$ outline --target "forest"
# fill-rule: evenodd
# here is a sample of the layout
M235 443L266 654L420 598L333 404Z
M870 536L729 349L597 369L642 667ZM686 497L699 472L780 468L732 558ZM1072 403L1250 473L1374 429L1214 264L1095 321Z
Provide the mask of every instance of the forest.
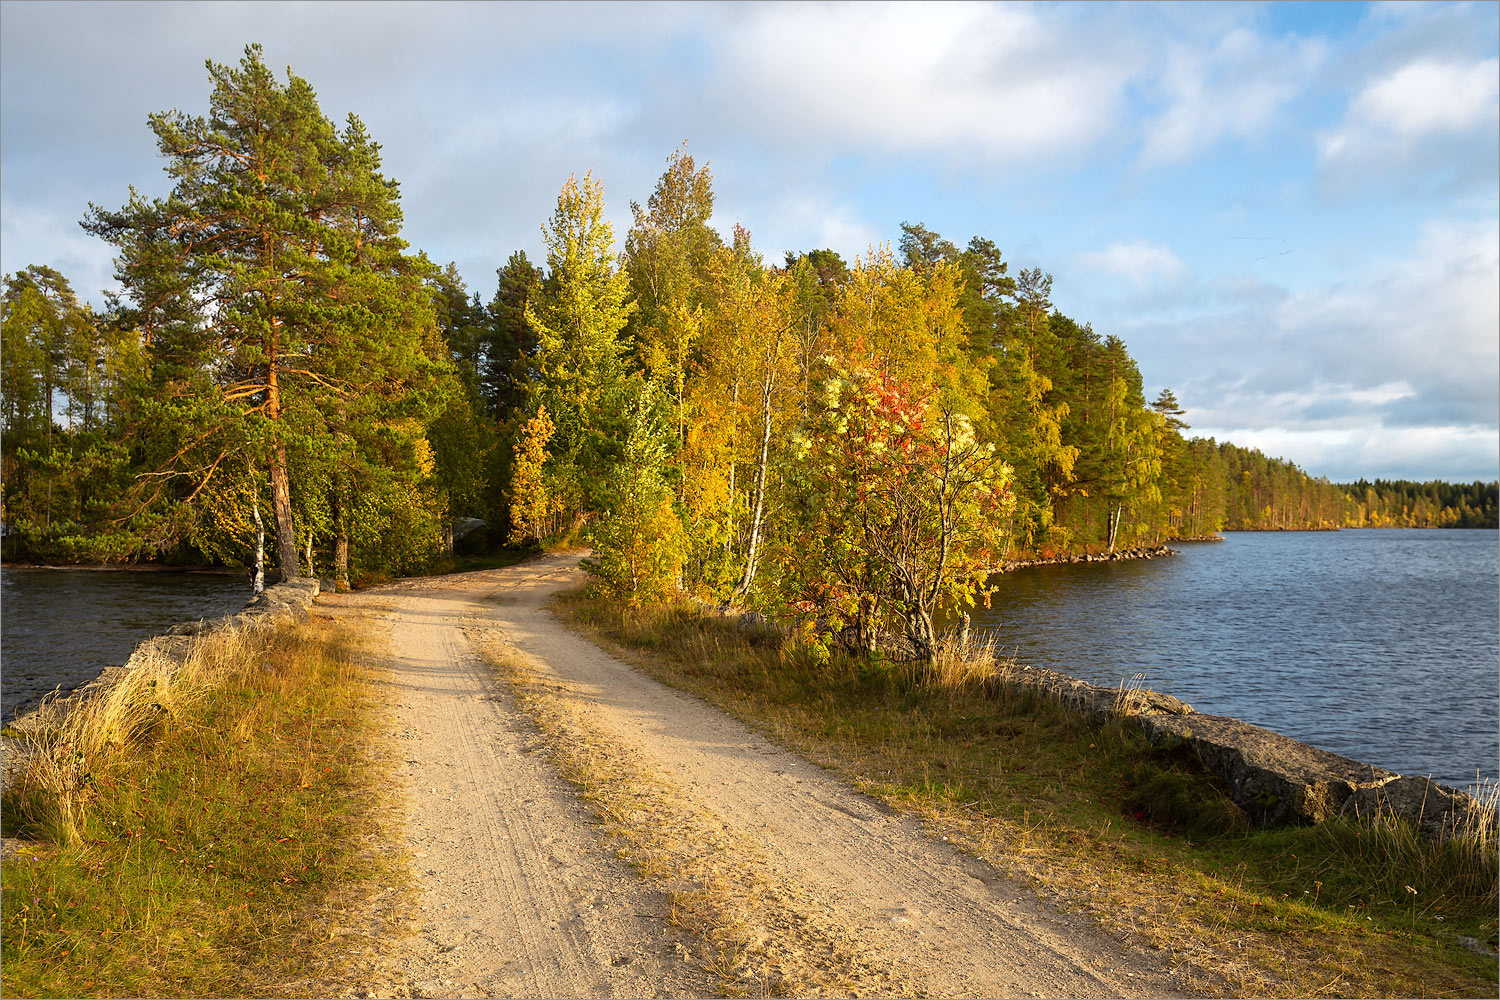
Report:
M1049 273L1011 267L994 241L977 235L961 246L917 223L852 262L825 248L765 261L745 228L713 229L713 173L679 147L617 247L598 177L569 177L543 230L545 261L515 251L498 269L489 298L403 241L399 183L382 173L380 146L354 114L338 125L325 116L305 79L273 75L253 45L238 65L208 64L213 88L207 117L167 111L149 118L172 188L165 198L130 192L122 208L89 207L81 225L114 248L119 291L94 310L58 271L35 265L3 279L3 510L5 558L57 562L169 561L249 566L261 558L284 573L352 578L421 572L452 551L454 524L485 522L461 544L472 552L573 541L593 549L586 566L596 587L638 604L681 594L851 627L862 642L875 628L897 626L920 654L931 650L938 610L973 600L1002 559L1121 549L1230 530L1496 526L1497 484L1332 483L1232 443L1185 437L1184 408L1169 389L1149 399L1125 343L1055 309Z

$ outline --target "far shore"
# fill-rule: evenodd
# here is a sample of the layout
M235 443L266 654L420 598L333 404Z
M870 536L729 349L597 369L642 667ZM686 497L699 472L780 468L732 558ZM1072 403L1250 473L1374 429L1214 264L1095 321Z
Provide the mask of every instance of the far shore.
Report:
M190 573L227 576L248 576L250 571L243 567L162 565L149 563L119 564L68 564L36 563L6 560L0 563L0 567L9 569L44 570L78 570L100 572L144 572L167 573Z

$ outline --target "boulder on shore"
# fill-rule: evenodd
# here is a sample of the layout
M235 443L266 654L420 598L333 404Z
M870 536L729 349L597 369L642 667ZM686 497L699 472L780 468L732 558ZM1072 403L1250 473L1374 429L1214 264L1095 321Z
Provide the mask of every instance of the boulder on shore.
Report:
M1395 778L1395 773L1304 744L1284 735L1237 719L1196 713L1184 716L1142 716L1140 721L1152 742L1161 745L1180 741L1190 746L1206 768L1226 782L1232 799L1260 826L1318 823L1340 814L1347 800L1361 787Z

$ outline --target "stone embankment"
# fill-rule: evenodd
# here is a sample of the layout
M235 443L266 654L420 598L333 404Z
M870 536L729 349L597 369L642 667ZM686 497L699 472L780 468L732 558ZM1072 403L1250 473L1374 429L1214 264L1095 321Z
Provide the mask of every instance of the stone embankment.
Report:
M1422 777L1405 776L1313 747L1276 732L1232 718L1198 713L1177 698L1147 690L1096 686L1054 671L1018 665L1004 670L996 681L1038 688L1100 722L1113 717L1136 721L1155 745L1183 744L1190 748L1208 771L1223 781L1232 799L1260 827L1317 823L1339 816L1372 818L1383 813L1402 818L1439 840L1496 827L1496 810L1465 793Z
M1136 687L1104 688L1053 670L1007 663L990 682L995 685L1020 685L1043 691L1098 723L1117 718L1136 721L1155 745L1186 744L1210 773L1224 782L1233 801L1259 826L1314 824L1339 816L1372 818L1382 814L1402 817L1429 835L1444 838L1496 826L1496 811L1467 793L1420 777L1405 776L1302 743L1279 733L1232 718L1203 714L1173 696ZM704 611L733 621L742 631L783 635L785 631L758 613L704 606Z
M249 601L245 609L235 614L174 626L163 635L150 638L137 645L131 656L123 665L106 667L96 678L52 702L48 711L67 710L68 705L101 695L147 659L159 664L163 659L175 666L185 662L198 638L226 630L273 628L308 620L311 606L320 591L320 581L312 578L294 578L269 587ZM0 734L0 787L9 787L13 776L23 767L23 742ZM8 725L24 734L28 727L40 723L40 714L34 709Z
M195 639L226 630L273 628L288 624L305 623L309 620L311 606L320 592L320 581L312 578L294 578L270 586L250 600L241 612L225 616L172 626L165 635L151 638L139 644L133 654L122 666L105 668L97 678L72 693L69 698L87 697L114 684L144 658L166 656L179 663L185 662Z

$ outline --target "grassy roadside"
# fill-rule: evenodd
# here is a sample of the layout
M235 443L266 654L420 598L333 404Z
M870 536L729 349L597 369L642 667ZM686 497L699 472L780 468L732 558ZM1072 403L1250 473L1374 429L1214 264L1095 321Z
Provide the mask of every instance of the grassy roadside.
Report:
M369 666L325 624L275 631L224 633L199 642L187 664L135 682L110 702L46 720L32 766L4 797L4 821L8 847L3 863L3 977L6 996L250 996L313 995L348 976L339 961L368 929L374 885L399 895L404 871L389 851L379 847L385 812L380 765L370 750L375 722Z
M705 698L897 808L918 814L951 839L1006 873L1030 880L1065 907L1089 912L1112 932L1136 947L1165 951L1188 989L1218 994L1284 996L1492 996L1496 980L1495 950L1497 892L1494 844L1481 853L1426 844L1401 826L1334 823L1312 828L1254 831L1188 754L1152 748L1128 725L1095 727L1034 692L990 693L974 683L940 687L905 669L838 658L822 666L772 637L755 638L729 624L684 608L630 610L573 594L561 597L556 608L659 679Z

